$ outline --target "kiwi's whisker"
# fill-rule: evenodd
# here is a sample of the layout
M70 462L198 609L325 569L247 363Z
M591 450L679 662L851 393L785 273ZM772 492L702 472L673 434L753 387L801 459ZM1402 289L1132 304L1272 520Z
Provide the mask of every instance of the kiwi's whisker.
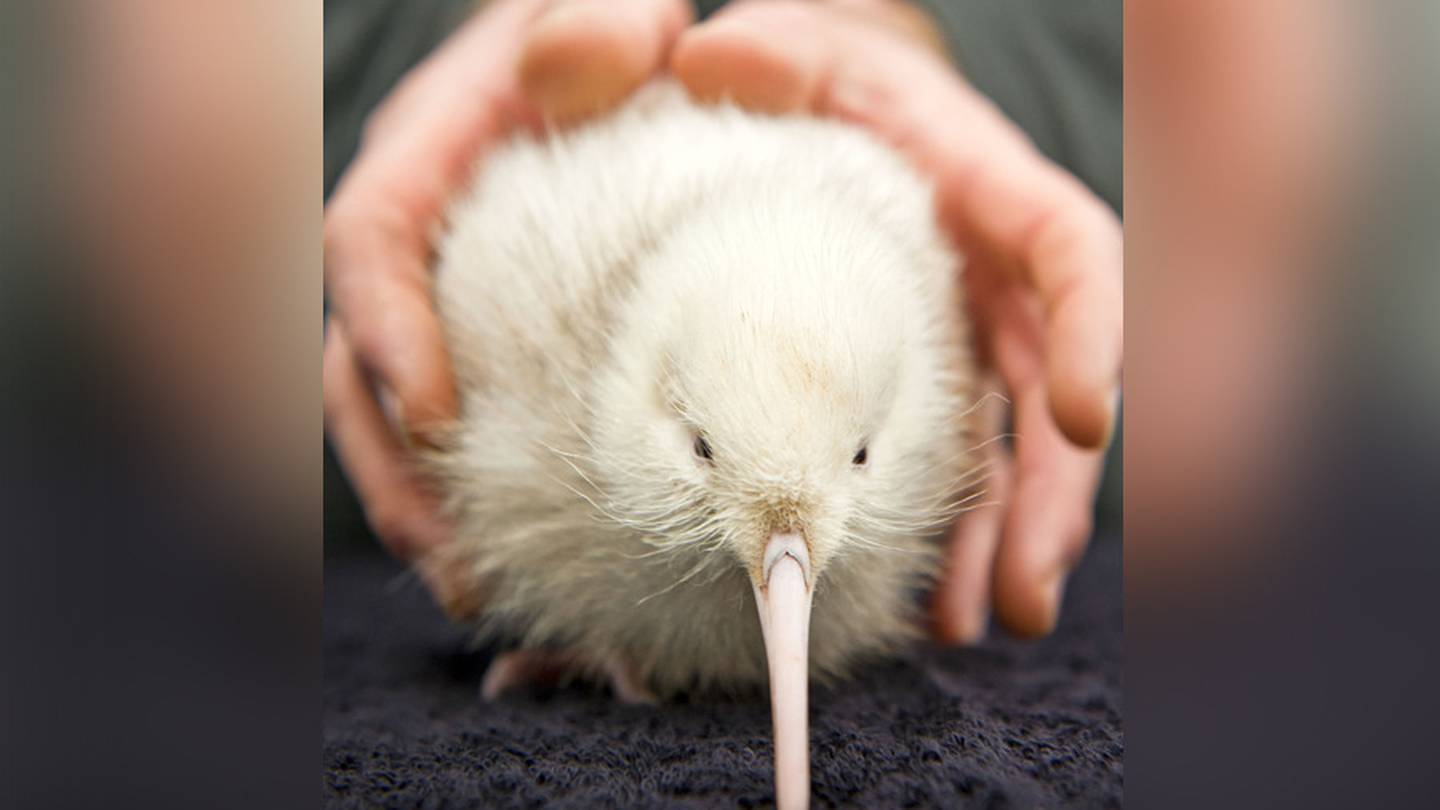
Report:
M1000 392L992 390L987 392L975 400L973 404L955 416L954 418L962 418L969 415L982 406L987 401L992 398L1000 399L1007 407L1012 405L1011 400Z
M687 582L703 570L709 563L709 558L702 556L700 560L685 574L666 587L656 592L642 598L635 603L637 607L655 598L671 591L683 584Z
M1015 432L1001 432L966 449L967 453L980 450L998 441L1006 439L1014 439L1019 438L1019 434Z

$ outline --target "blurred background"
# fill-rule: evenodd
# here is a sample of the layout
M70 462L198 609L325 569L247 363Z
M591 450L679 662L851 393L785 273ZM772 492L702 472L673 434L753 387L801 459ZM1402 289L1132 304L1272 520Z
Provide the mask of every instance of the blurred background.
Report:
M1432 90L1440 8L1429 3L1278 2L1126 3L1127 357L1126 495L1127 795L1154 806L1413 806L1434 803L1435 775L1426 763L1437 712L1433 585L1440 571L1440 319L1440 241L1438 237L1440 97Z
M322 9L271 0L243 3L116 0L107 4L13 3L0 10L4 152L0 235L0 496L5 518L5 721L0 727L0 773L16 806L305 806L314 805L322 539L350 521L328 457L318 465L322 201L355 144L334 114L361 115L408 63L347 66L322 27ZM1413 806L1432 803L1436 660L1432 591L1440 575L1440 228L1440 97L1433 91L1440 16L1432 2L1368 4L1323 0L1132 1L1125 4L1124 176L1128 339L1125 379L1126 802L1137 807ZM439 3L394 35L435 42L454 24L455 5ZM332 5L383 16L393 4L355 0Z
M321 523L320 278L322 49L321 8L287 2L120 2L5 3L0 11L3 190L0 260L0 509L5 550L0 598L6 635L0 671L0 778L8 807L313 807L315 758L318 721Z

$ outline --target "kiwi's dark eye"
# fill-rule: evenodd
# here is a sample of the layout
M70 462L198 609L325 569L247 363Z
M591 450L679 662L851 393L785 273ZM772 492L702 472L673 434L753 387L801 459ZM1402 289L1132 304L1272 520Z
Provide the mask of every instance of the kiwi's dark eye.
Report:
M852 463L857 466L862 466L866 464L868 459L868 450L866 446L862 446L855 454L852 459Z
M702 436L697 434L694 440L693 448L696 456L707 461L713 460L712 450L707 440Z

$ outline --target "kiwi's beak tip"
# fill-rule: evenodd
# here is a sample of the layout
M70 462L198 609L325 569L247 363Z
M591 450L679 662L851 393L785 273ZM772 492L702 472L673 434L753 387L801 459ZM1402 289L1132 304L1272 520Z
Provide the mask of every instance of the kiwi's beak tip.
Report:
M813 585L808 549L801 538L793 534L775 534L767 543L762 560L762 581L754 586L765 645L769 672L774 736L776 805L785 810L808 807L809 789L808 705L808 634Z

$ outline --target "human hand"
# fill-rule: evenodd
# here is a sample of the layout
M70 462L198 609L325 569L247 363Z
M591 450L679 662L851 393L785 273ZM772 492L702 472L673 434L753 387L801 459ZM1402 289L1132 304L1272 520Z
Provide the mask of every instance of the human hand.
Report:
M366 123L361 148L326 207L324 229L325 283L331 306L324 351L324 399L327 431L373 530L391 552L414 563L440 604L453 616L464 617L479 609L474 584L440 555L453 533L410 460L410 446L432 444L435 433L457 415L457 398L450 363L431 296L429 265L432 235L452 194L464 185L475 161L517 129L580 116L612 106L664 65L672 43L691 18L685 0L610 0L604 4L570 0L496 0L452 35L442 47L409 73Z
M861 124L900 150L935 182L940 221L966 256L965 279L981 360L1001 378L1012 400L1015 438L1013 454L992 441L985 448L991 498L1004 505L968 512L953 530L944 577L931 610L938 634L949 641L973 642L983 636L992 600L999 619L1012 631L1025 636L1046 635L1055 624L1066 577L1088 542L1101 463L1114 424L1122 357L1123 305L1121 228L1115 215L1079 181L1040 155L1026 136L940 57L934 32L914 6L883 0L753 0L732 6L679 36L670 67L695 97L732 99L744 106L769 111L808 111ZM1004 409L990 408L990 424L998 433Z

